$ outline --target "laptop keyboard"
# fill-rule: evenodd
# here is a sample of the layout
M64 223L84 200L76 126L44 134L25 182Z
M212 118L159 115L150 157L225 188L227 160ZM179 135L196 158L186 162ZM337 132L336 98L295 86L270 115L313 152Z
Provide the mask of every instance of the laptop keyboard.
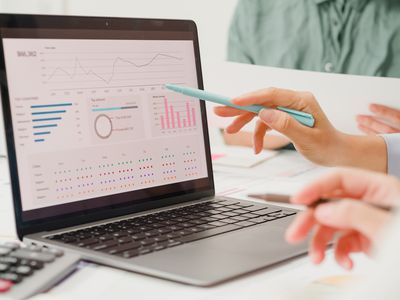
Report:
M87 228L47 237L49 239L84 248L126 258L142 255L213 236L290 216L296 214L294 210L237 201L229 199L222 199L209 201L143 216L129 218Z

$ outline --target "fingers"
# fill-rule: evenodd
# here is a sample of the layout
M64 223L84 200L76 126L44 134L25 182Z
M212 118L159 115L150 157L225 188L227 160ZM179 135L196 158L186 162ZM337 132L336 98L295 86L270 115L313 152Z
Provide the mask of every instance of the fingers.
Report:
M390 220L391 214L387 212L364 203L355 201L344 200L342 201L325 204L318 206L315 210L314 218L319 224L340 230L353 230L359 232L370 240L375 240L382 229L388 222Z
M371 104L369 108L370 108L371 113L372 112L377 116L386 119L395 124L398 124L400 129L400 110L383 105L377 104Z
M317 226L316 230L310 244L309 255L310 255L312 260L315 264L319 264L324 260L325 256L325 252L328 244L332 239L335 233L335 229L324 226Z
M257 104L261 105L265 105L269 107L285 106L285 107L302 110L307 107L307 103L313 96L308 93L276 88L268 88L243 95L236 98L232 100L233 103L244 106Z
M218 107L214 107L214 113L222 117L233 117L247 113L246 111L239 110L231 107L223 106L216 106Z
M226 128L226 132L231 134L239 132L243 127L253 119L256 115L252 113L244 113L246 114L242 114L239 116Z
M358 124L369 131L374 132L379 134L386 133L395 133L400 132L400 129L394 127L386 124L376 118L377 117L372 116L364 115L360 115L356 117Z
M312 129L302 125L288 114L277 110L269 109L263 109L259 114L259 118L269 127L281 133L286 136L296 144L301 143L304 138L307 134L311 134Z
M302 241L308 234L311 230L315 224L314 214L314 210L313 209L309 209L309 210L303 212L299 214L298 215L288 228L286 232L285 237L288 243L295 244Z
M257 120L257 121L253 138L254 151L256 155L257 154L260 153L263 149L264 139L265 135L269 128L265 123L260 120Z
M335 258L338 264L344 268L348 270L352 269L354 264L351 258L350 259L350 254L360 252L364 249L360 240L360 235L356 232L352 231L343 235L337 240L335 248Z
M348 169L340 169L334 172L329 173L322 176L306 186L291 199L292 202L298 204L309 205L321 198L344 197L355 199L362 199L371 203L375 203L381 205L393 206L397 204L398 200L396 195L400 195L400 185L397 179L384 175L357 169Z
M368 135L375 135L379 134L379 133L366 126L365 126L358 124L358 129Z

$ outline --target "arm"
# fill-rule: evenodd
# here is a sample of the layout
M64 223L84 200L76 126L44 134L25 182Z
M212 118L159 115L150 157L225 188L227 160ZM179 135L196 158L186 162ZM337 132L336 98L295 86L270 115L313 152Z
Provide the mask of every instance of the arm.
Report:
M316 122L314 128L309 128L300 124L286 113L280 111L267 109L261 111L258 115L259 119L254 134L254 144L255 152L259 153L263 146L263 137L268 130L273 129L288 137L294 144L297 150L310 160L316 163L327 166L348 166L359 167L381 172L387 172L387 157L386 144L383 138L378 136L355 136L345 134L335 129L329 121L312 94L307 92L300 92L274 88L270 88L254 92L237 98L232 101L238 105L250 105L257 104L272 107L282 106L310 113L314 116ZM216 107L215 113L224 117L236 117L232 124L226 128L226 133L236 133L246 124L252 120L257 115L226 107Z

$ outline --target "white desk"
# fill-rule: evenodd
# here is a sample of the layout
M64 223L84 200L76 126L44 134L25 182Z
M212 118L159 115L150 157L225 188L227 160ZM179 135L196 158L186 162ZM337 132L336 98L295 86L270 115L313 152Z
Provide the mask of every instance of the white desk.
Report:
M66 299L81 299L87 297L94 299L118 299L123 298L158 299L219 299L277 299L270 293L276 293L277 286L281 290L289 290L302 289L318 278L334 275L347 274L343 270L336 266L331 257L321 266L317 267L312 265L307 257L301 257L268 269L259 271L211 288L200 288L183 285L123 271L111 269L84 270L75 275L66 282L52 291L53 294L43 298ZM8 183L8 173L5 159L0 159L0 238L15 238L15 232L10 187ZM272 166L286 157L280 156L269 161L265 162L265 166ZM357 257L358 265L367 265L367 260L362 257ZM287 154L293 164L295 159L294 154ZM217 189L222 176L217 175L216 180ZM299 157L298 162L304 161Z

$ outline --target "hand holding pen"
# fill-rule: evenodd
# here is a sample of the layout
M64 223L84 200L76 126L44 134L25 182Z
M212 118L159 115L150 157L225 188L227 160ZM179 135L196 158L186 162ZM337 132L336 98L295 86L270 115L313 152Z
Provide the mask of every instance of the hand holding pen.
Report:
M302 241L313 230L309 251L312 261L318 265L324 260L326 247L335 237L335 257L338 264L347 269L351 269L353 265L350 253L361 252L370 254L372 248L377 241L383 228L391 219L393 214L387 209L397 207L400 203L400 184L397 179L376 173L353 169L342 169L321 177L304 188L291 199L292 203L305 205L309 208L297 217L286 232L286 238L289 243L296 243ZM320 198L350 198L349 200L329 201L321 201Z

